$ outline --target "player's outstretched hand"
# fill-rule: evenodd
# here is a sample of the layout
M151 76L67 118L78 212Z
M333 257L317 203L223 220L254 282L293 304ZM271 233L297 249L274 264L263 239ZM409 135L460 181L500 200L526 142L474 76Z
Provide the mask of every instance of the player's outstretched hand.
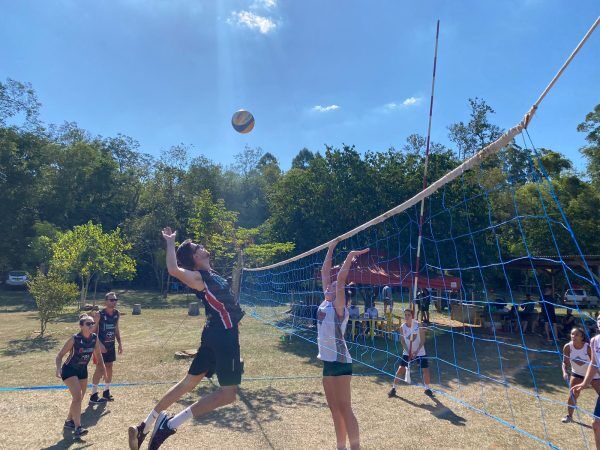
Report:
M349 252L349 256L351 256L354 258L355 258L370 251L369 247L364 249L360 250L353 250Z
M176 231L171 231L173 230L169 227L165 227L162 231L162 235L166 242L175 242L176 235Z

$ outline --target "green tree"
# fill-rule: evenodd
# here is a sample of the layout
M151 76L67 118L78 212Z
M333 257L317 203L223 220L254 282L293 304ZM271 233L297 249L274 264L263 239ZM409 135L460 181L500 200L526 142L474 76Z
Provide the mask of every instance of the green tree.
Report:
M33 228L35 236L32 240L27 253L28 266L38 268L41 272L46 273L49 268L53 253L52 246L58 239L62 231L49 222L42 221L34 223Z
M36 303L38 311L38 316L40 320L40 335L43 336L46 330L48 322L59 315L68 304L76 300L78 293L77 286L73 283L67 282L61 277L55 274L47 275L40 271L28 284L28 288Z
M456 144L459 159L464 159L472 156L484 147L497 139L502 135L503 131L500 127L491 123L488 116L495 113L494 109L483 100L476 97L468 100L471 111L470 114L470 119L467 123L461 122L456 123L449 126L449 139Z
M234 246L235 238L235 227L238 215L236 212L231 211L226 208L224 200L220 199L214 202L210 190L204 190L194 199L193 206L193 213L189 220L188 230L193 240L201 243L210 251L213 265L220 271L226 274L230 273L232 263L236 255Z
M308 149L304 148L292 159L291 167L297 169L307 169L311 161L315 158L315 154Z
M589 144L580 149L581 152L588 161L587 172L595 187L596 191L600 191L600 104L595 106L594 110L588 113L585 118L585 121L579 124L576 131L587 133L586 140Z
M127 253L132 246L123 239L119 228L109 233L104 233L101 225L90 222L84 225L77 226L61 235L59 239L53 246L53 255L50 267L50 273L66 276L77 276L81 284L80 305L85 303L90 284L94 277L109 275L117 279L132 279L136 272L136 263Z
M15 121L20 115L24 116L24 128L29 129L36 128L39 124L39 110L41 105L33 88L30 83L24 83L9 78L4 82L0 82L0 127L7 127L10 121Z
M571 161L563 156L561 153L548 149L544 148L540 148L538 152L540 155L539 159L547 174L552 178L561 176L566 171L572 170L573 166Z

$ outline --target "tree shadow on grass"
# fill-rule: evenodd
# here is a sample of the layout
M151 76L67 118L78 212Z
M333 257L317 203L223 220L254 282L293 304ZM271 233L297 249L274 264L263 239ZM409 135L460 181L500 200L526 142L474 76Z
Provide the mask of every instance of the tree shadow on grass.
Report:
M397 395L393 398L404 402L413 407L419 408L428 411L437 419L444 420L456 426L465 426L467 421L464 417L458 415L445 405L436 397L429 397L435 404L425 403L417 403Z
M320 408L327 407L323 393L318 391L298 392L284 392L270 386L264 388L248 390L242 389L238 390L239 401L235 404L215 410L194 420L199 425L210 423L219 427L243 433L254 432L260 432L271 448L272 446L268 437L263 429L262 424L275 421L282 421L283 417L279 414L281 409L289 409L301 407ZM214 385L200 387L196 392L201 396L207 395L218 388ZM192 404L195 400L187 399L177 402L186 407ZM241 407L240 402L246 407Z
M8 341L7 348L2 351L2 356L17 356L32 352L47 352L55 348L59 340L51 336L42 337L38 336L34 338L15 339Z
M36 306L35 302L27 291L21 292L4 292L0 290L0 313L8 313L25 312L35 310Z

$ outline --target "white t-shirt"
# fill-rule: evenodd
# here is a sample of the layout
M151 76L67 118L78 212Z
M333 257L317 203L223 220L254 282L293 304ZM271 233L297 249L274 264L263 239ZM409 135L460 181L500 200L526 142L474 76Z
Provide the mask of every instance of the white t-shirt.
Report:
M319 352L317 356L320 360L331 362L351 363L352 360L345 341L345 333L349 315L348 309L344 307L344 315L341 319L337 314L332 302L324 300L319 307L317 313L318 347Z
M405 322L401 327L401 331L404 341L406 349L407 350L403 350L403 355L408 355L409 348L413 354L421 344L420 337L420 326L418 321L412 320L410 329ZM424 346L419 350L416 356L425 356L426 354ZM410 341L411 337L414 339L411 346Z
M371 307L366 310L365 315L366 318L375 319L379 318L378 317L378 311L375 307Z

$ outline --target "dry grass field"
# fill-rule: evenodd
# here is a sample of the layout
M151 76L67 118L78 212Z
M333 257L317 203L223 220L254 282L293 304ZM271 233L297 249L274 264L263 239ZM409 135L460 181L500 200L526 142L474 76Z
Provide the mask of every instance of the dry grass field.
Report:
M147 292L121 292L122 329L124 352L115 365L114 383L137 383L111 388L116 400L105 407L88 407L86 397L82 422L91 432L81 441L75 441L62 427L71 397L64 389L21 390L0 390L0 448L21 449L127 449L127 427L142 420L168 387L186 373L189 361L174 359L174 351L196 348L204 317L188 317L185 306L191 299L181 295L171 297L166 305L156 294ZM273 448L278 449L334 449L335 441L332 423L321 387L321 370L313 345L297 337L283 339L281 332L251 317L246 317L241 324L241 342L245 366L245 377L237 403L186 424L164 445L165 449L213 448L218 449ZM390 378L357 364L353 385L353 403L360 426L363 449L418 448L472 448L485 449L542 447L542 445L481 414L474 412L442 393L428 399L416 386L401 386L398 398L387 398ZM37 337L38 322L32 306L23 293L0 293L0 388L61 385L54 375L54 358L61 345L77 329L74 311L51 323L46 338ZM559 423L565 408L547 402L540 408L536 398L467 376L458 377L447 368L432 368L434 387L476 407L485 409L539 436L546 436L557 446L563 448L582 448L593 446L589 417L583 417L584 426ZM545 397L564 401L564 388L560 388L560 370L557 366L556 371L538 377L544 382L539 391ZM511 361L511 355L503 354L506 370L515 382L527 388L527 377L521 361ZM211 381L206 381L170 409L174 413L215 387ZM596 395L586 391L581 398L582 407L591 408ZM135 301L143 304L143 315L132 317L130 305ZM491 364L499 359L490 346L489 359L490 373L497 369ZM461 364L470 365L467 355Z

